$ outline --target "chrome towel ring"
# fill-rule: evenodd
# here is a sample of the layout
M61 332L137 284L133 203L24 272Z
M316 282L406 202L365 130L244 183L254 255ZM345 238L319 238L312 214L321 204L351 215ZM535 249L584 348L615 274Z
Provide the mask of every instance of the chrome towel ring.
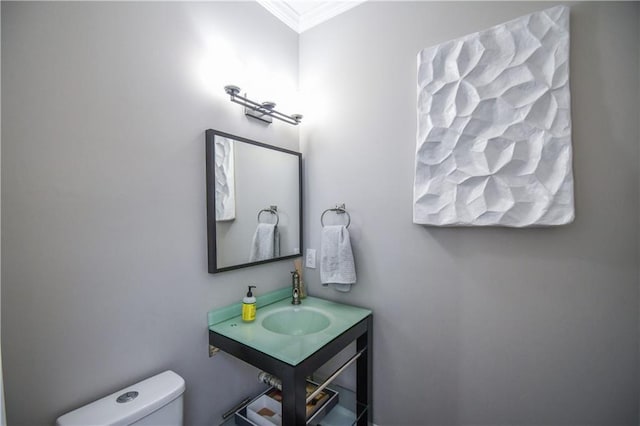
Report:
M263 212L271 213L271 214L275 215L276 219L275 225L277 226L279 222L279 216L277 212L277 206L271 206L268 208L266 208L259 211L257 218L258 223L262 223L260 221L260 217Z
M341 205L336 205L335 208L330 208L325 210L322 214L320 219L322 227L324 227L325 226L323 221L324 215L328 212L333 211L331 212L336 212L336 214L346 214L347 218L347 223L344 227L348 228L351 222L349 213L346 211L345 204L339 204Z

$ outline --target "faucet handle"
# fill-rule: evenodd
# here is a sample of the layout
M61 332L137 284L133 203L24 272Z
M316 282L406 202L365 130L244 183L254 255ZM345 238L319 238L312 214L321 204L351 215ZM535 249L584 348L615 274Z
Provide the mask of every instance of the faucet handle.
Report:
M297 271L293 271L291 272L292 276L292 285L293 289L292 298L292 304L297 305L301 304L300 299L300 277L298 272Z

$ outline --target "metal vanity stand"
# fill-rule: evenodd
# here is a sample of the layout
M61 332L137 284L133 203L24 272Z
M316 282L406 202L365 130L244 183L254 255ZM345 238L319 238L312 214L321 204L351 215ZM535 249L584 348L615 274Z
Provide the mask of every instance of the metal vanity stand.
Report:
M343 371L352 362L356 362L356 386L355 395L349 395L350 392L338 387L341 393L340 401L334 410L354 396L355 402L349 409L354 411L355 417L347 423L367 426L371 421L372 379L372 316L369 310L368 315L338 335L332 338L312 353L296 363L286 362L253 347L249 344L234 339L215 331L215 326L209 326L209 340L210 346L228 353L256 367L281 379L282 383L282 416L283 426L298 426L306 424L306 406L307 400L306 385L307 379L323 365L353 342L356 341L356 353L324 382L319 385L323 388ZM320 302L350 309L347 305L336 304L320 299L310 298ZM234 424L232 420L224 424ZM341 394L346 391L344 399Z

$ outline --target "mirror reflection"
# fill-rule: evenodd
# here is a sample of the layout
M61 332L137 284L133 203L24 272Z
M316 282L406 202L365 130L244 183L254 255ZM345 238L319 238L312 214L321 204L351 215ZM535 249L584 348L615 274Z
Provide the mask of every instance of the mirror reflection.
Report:
M206 131L207 199L209 273L213 273L300 256L302 244L301 219L301 154L296 152L210 129Z

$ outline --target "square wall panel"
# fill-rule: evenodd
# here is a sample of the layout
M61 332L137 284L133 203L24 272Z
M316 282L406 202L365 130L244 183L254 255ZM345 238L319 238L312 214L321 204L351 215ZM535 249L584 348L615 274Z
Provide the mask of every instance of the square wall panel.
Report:
M528 15L489 29L422 50L418 55L418 116L413 219L415 223L439 226L503 226L514 227L562 225L573 221L574 215L569 74L569 7L559 6Z

